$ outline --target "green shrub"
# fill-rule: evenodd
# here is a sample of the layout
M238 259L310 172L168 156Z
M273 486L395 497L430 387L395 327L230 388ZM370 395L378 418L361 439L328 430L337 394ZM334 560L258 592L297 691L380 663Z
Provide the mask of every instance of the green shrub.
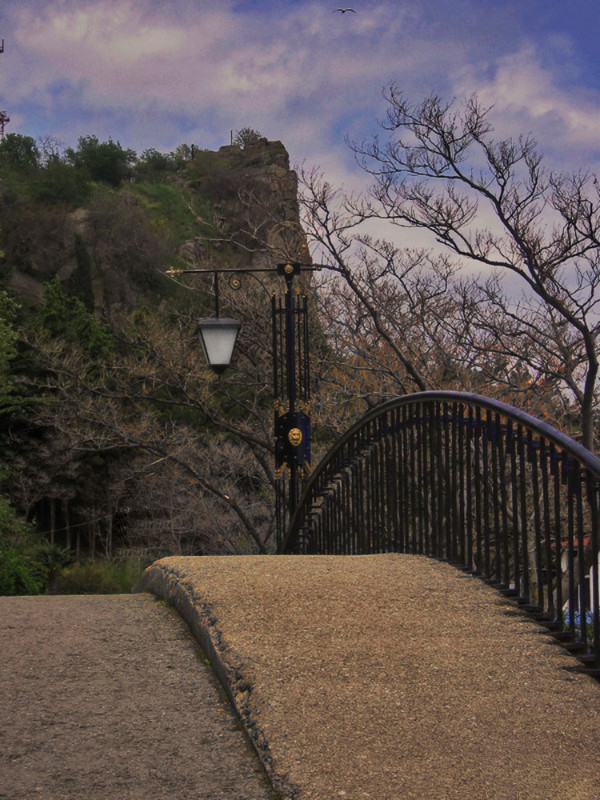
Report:
M206 204L202 206L197 199L183 193L182 189L173 183L147 182L135 183L130 189L149 214L154 230L173 239L178 245L195 237L199 232L199 217L203 216L210 212L210 208Z
M0 596L25 595L37 595L45 590L45 580L37 572L36 565L23 553L9 547L0 546Z
M50 205L58 205L63 204L70 208L76 208L84 204L88 201L92 191L92 182L85 179L81 171L72 165L58 159L54 159L43 169L36 173L35 178L31 181L30 188L32 197L39 203Z
M129 593L140 580L142 570L138 561L129 561L97 559L89 561L80 562L66 568L58 575L56 587L59 594L110 594Z
M133 150L122 148L119 142L109 140L101 143L95 135L79 137L77 150L69 148L65 151L68 162L95 181L105 182L117 188L127 176L136 160L136 154Z
M0 596L38 594L44 591L46 587L46 572L36 557L37 541L34 534L33 526L18 516L6 497L0 496Z
M96 319L79 298L67 295L59 279L56 277L44 286L44 305L38 313L35 325L52 337L57 338L78 346L93 360L106 359L115 349L115 339L107 326Z
M243 149L258 143L262 141L265 137L259 132L249 127L245 127L238 131L237 131L233 140L233 144L236 144Z

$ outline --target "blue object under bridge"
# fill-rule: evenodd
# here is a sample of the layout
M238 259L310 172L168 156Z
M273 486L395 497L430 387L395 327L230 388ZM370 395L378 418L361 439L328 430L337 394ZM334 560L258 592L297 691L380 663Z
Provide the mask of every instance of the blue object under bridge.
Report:
M599 528L600 459L574 440L528 414L496 400L466 393L436 391L412 394L387 402L365 414L330 450L309 479L280 551L284 553L313 554L366 554L392 552L419 554L448 561L483 578L525 607L579 657L588 671L600 678Z

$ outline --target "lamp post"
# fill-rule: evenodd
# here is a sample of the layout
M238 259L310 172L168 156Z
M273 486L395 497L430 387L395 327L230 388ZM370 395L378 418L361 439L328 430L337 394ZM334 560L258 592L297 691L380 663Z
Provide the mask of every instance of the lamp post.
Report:
M275 457L276 476L279 480L276 489L276 524L277 550L281 547L287 526L295 511L299 497L301 475L310 472L310 372L308 338L308 299L295 290L294 281L302 272L320 270L321 266L289 261L273 268L221 269L171 269L166 273L172 276L185 273L214 275L215 317L199 320L199 332L208 364L219 376L229 366L241 324L230 317L220 317L219 274L233 275L238 287L240 275L256 273L276 273L285 279L285 293L283 301L273 295L271 299Z

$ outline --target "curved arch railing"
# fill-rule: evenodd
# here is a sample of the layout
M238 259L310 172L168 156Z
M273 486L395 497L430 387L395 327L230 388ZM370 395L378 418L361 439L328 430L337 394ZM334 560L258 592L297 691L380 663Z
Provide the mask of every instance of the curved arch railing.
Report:
M358 554L392 552L421 554L449 561L484 578L521 603L583 659L594 673L600 675L599 537L600 459L570 438L537 419L499 401L466 393L433 391L409 395L387 402L367 413L330 450L309 479L283 545L282 552L308 554Z

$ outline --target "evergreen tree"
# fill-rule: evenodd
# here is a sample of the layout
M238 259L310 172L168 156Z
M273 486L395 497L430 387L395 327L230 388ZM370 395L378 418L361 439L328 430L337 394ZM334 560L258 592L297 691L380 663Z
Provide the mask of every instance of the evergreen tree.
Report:
M88 312L94 312L94 298L92 282L92 265L90 256L84 240L80 234L75 234L74 251L77 266L73 273L65 283L65 289L68 294L77 298L81 301Z
M39 167L39 159L40 155L34 139L28 136L12 133L8 133L0 142L0 163L14 169L26 169Z
M136 158L135 152L130 149L123 149L119 142L109 141L100 143L96 136L90 135L78 138L78 149L67 148L66 154L69 161L76 167L89 174L90 178L95 181L104 182L116 187L127 177Z

